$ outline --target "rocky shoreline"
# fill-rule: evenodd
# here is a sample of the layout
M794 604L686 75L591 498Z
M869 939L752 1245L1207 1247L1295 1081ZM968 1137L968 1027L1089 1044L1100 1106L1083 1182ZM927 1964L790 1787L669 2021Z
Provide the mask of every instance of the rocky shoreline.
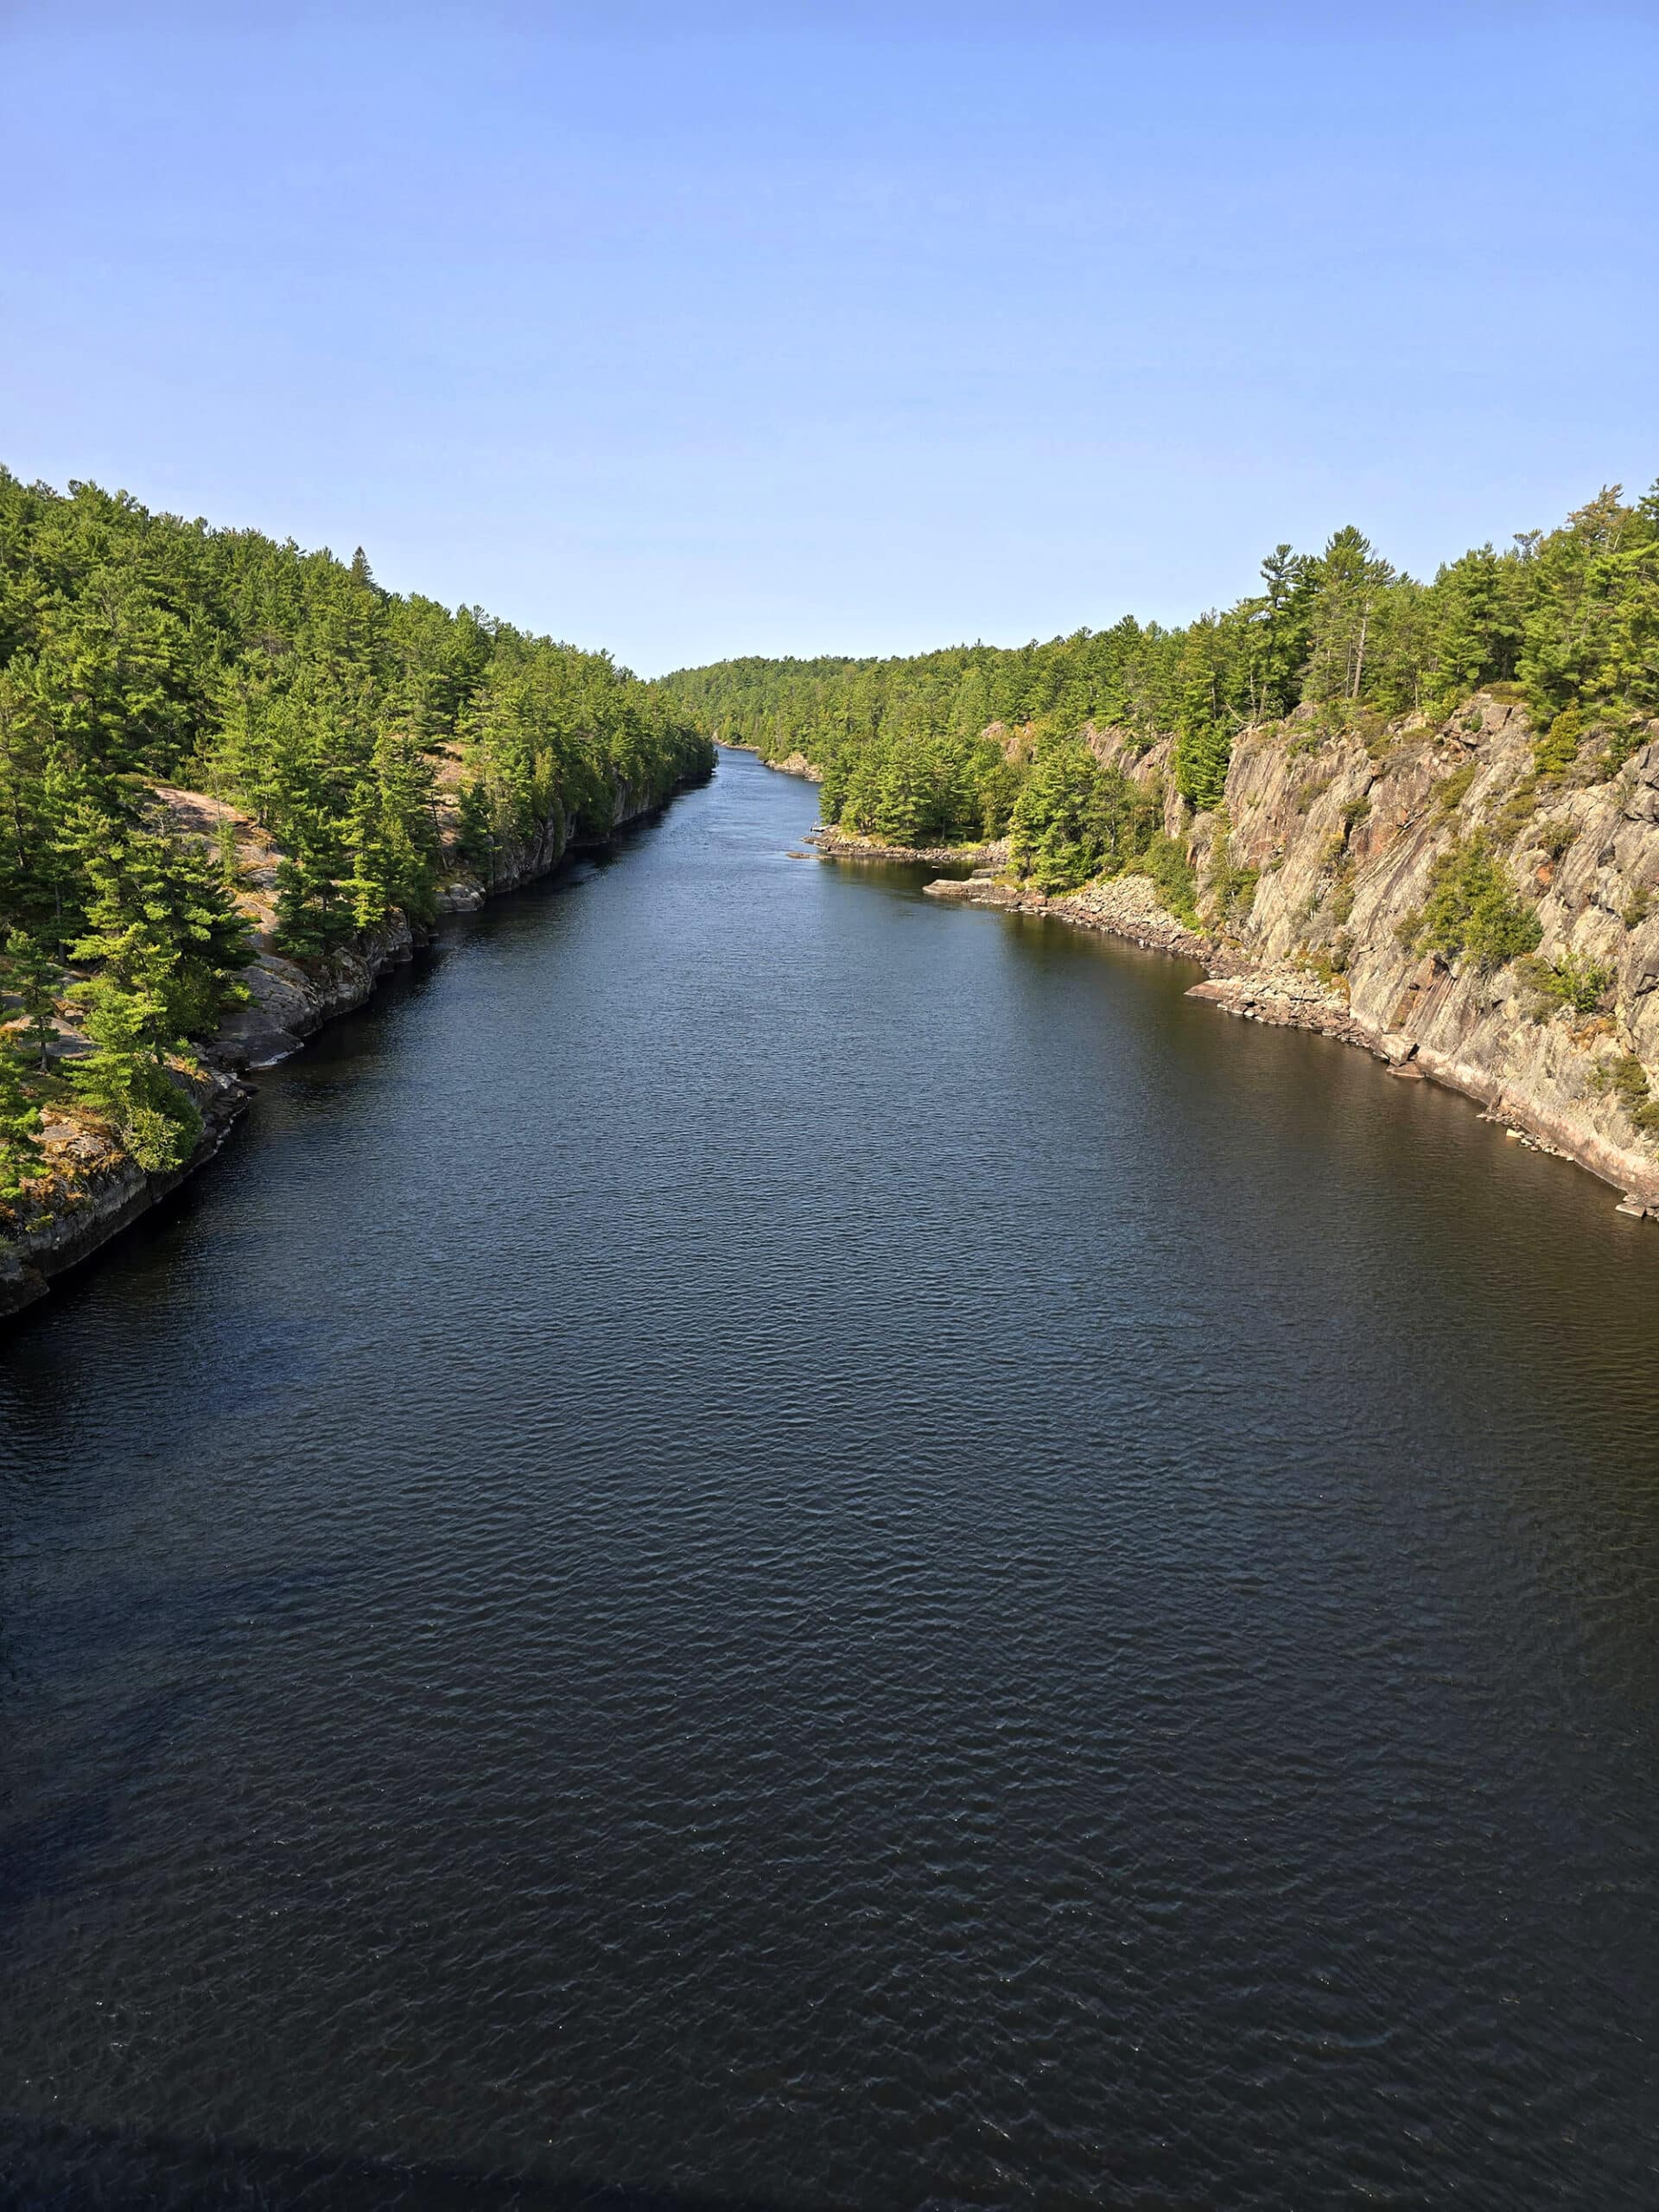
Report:
M1007 911L1044 915L1129 938L1139 944L1183 957L1208 961L1216 950L1212 940L1187 926L1163 906L1149 878L1132 874L1089 886L1065 896L1046 896L1027 884L1006 881L988 865L965 880L939 880L924 886L925 895Z
M826 826L807 832L804 842L817 848L821 856L826 859L937 865L1006 866L1008 855L1007 840L959 846L916 847L896 845Z
M823 771L798 751L776 761L767 760L758 746L744 744L730 739L718 738L714 741L721 750L746 753L760 760L761 764L778 772L793 776L815 784L822 783Z
M1186 854L1207 918L1198 929L1166 910L1149 878L1128 874L1051 897L1005 875L1006 848L910 849L824 829L811 839L826 858L969 863L972 874L926 885L934 898L1047 917L1196 962L1207 972L1190 994L1241 1018L1306 1029L1370 1052L1398 1076L1429 1079L1468 1096L1519 1139L1582 1166L1621 1193L1619 1211L1659 1218L1659 1148L1633 1116L1659 1093L1659 722L1633 733L1609 768L1593 733L1578 759L1556 767L1513 691L1482 690L1442 721L1409 715L1385 726L1328 727L1312 709L1239 734L1220 807L1196 816L1173 791L1173 741L1092 728L1084 734L1097 757L1163 797L1165 831ZM1475 849L1494 857L1538 919L1537 956L1489 969L1472 959L1423 950L1417 925L1448 854Z
M1659 1219L1659 1157L1633 1135L1611 1072L1622 1062L1659 1058L1659 730L1613 779L1567 775L1522 821L1505 812L1535 778L1535 733L1514 702L1482 693L1446 725L1406 722L1370 741L1274 730L1244 733L1230 770L1225 813L1171 823L1202 866L1224 840L1229 867L1249 869L1247 894L1223 931L1195 930L1166 912L1147 878L1129 874L1052 897L984 869L970 879L928 884L931 897L1051 917L1199 963L1208 973L1188 994L1244 1019L1309 1030L1370 1052L1399 1077L1428 1079L1467 1096L1520 1140L1582 1166L1621 1192L1618 1211ZM1581 1012L1551 1004L1527 980L1525 962L1488 974L1473 963L1412 950L1409 924L1429 894L1435 862L1454 840L1504 836L1515 878L1537 901L1542 968L1593 963L1607 979L1596 1005ZM1096 750L1150 782L1163 767L1156 752L1130 756L1116 733L1096 734Z
M184 835L212 836L227 816L238 827L257 957L243 976L249 996L200 1047L198 1069L178 1076L191 1090L203 1117L203 1135L189 1159L175 1170L148 1173L104 1129L75 1115L45 1113L41 1130L47 1173L13 1205L11 1225L0 1237L0 1323L39 1302L57 1279L80 1265L166 1199L219 1152L255 1094L246 1077L279 1063L329 1021L365 1005L391 969L406 964L434 941L436 931L399 913L321 960L299 963L273 950L275 852L245 816L206 795L164 786L156 795ZM547 875L581 851L599 847L618 830L659 810L670 798L620 789L606 838L575 840L563 813L553 816L528 840L503 839L480 871L447 875L437 900L440 916L476 912L489 899Z
M1197 962L1211 971L1185 995L1214 1005L1223 1012L1270 1026L1305 1029L1368 1051L1401 1077L1433 1080L1471 1097L1487 1109L1486 1116L1536 1148L1582 1165L1624 1192L1618 1211L1659 1217L1659 1193L1631 1173L1629 1154L1575 1132L1560 1117L1548 1117L1489 1077L1408 1038L1368 1023L1306 969L1291 967L1258 969L1237 950L1186 926L1162 908L1147 878L1128 876L1058 898L998 882L943 880L924 886L925 894L961 903L1045 916L1069 925L1117 935L1146 949Z

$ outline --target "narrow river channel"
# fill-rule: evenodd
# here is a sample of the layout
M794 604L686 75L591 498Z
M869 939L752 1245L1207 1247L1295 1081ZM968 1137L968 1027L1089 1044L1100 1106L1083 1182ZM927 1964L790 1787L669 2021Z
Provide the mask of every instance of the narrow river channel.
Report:
M937 906L915 873L791 860L815 794L730 754L715 779L596 864L455 925L440 952L268 1078L239 1136L173 1211L60 1292L0 1348L1 2171L14 2190L126 2183L163 2207L242 2176L255 2202L379 2203L380 2160L434 2166L457 2202L541 2202L509 2184L607 2180L690 2203L1200 2207L1651 2207L1659 2088L1659 1230L1616 1216L1613 1191L1511 1142L1461 1100L1318 1039L1244 1026L1185 999L1182 965L1044 922Z

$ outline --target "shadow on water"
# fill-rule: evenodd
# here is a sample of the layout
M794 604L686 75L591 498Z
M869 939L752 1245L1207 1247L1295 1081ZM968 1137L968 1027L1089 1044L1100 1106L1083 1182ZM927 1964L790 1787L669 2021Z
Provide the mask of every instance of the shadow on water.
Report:
M669 813L666 806L621 828L607 842L583 848L544 876L499 896L475 915L448 918L440 923L429 944L380 978L369 1001L332 1020L274 1068L254 1071L245 1077L254 1092L246 1115L259 1115L263 1094L276 1085L311 1076L321 1088L346 1073L358 1081L372 1078L385 1059L387 1029L405 1011L417 1007L433 988L442 958L475 938L487 942L493 930L519 928L548 906L599 880L651 838ZM0 1323L0 1355L109 1276L111 1295L143 1298L148 1281L170 1271L204 1215L213 1217L225 1180L233 1175L248 1134L245 1115L214 1156L87 1258L54 1279L50 1294Z
M289 2153L238 2144L200 2143L111 2129L94 2130L0 2114L0 2190L10 2212L832 2212L824 2205L693 2194L599 2181L537 2180L441 2164L410 2164L329 2155Z

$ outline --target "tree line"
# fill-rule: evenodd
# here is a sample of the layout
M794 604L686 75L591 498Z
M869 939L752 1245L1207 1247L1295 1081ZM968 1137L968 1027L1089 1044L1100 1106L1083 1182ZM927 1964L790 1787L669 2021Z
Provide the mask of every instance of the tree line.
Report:
M190 1048L236 1000L253 950L238 903L235 839L215 849L175 831L153 795L158 783L200 789L250 813L277 847L276 946L296 959L316 959L397 912L429 920L445 866L440 804L445 788L459 817L459 857L487 874L493 852L556 821L575 838L608 831L620 791L648 804L711 763L711 750L682 710L600 652L581 651L462 607L381 588L360 549L349 563L260 534L150 512L128 495L74 482L66 494L0 471L0 982L22 1007L24 1055L0 1038L0 1198L15 1195L36 1165L39 1103L70 1094L104 1116L145 1167L176 1165L200 1134L188 1077ZM64 990L79 1001L88 1052L55 1066L48 1048Z
M1395 570L1356 527L1339 529L1317 555L1278 544L1262 563L1259 590L1170 629L1127 616L1112 626L1004 650L977 644L898 658L738 659L674 672L657 690L710 736L753 747L772 761L799 753L822 769L824 820L894 843L935 844L1014 835L1016 861L1057 889L1122 861L1127 838L1166 871L1173 865L1149 816L1133 822L1135 800L1078 740L1086 729L1118 729L1142 746L1169 736L1174 788L1195 811L1219 806L1237 733L1312 702L1334 724L1381 721L1408 711L1445 712L1483 684L1513 683L1560 751L1573 747L1592 721L1609 729L1614 761L1644 718L1659 713L1659 485L1632 503L1611 486L1550 532L1525 531L1503 551L1488 543L1442 566L1427 583Z

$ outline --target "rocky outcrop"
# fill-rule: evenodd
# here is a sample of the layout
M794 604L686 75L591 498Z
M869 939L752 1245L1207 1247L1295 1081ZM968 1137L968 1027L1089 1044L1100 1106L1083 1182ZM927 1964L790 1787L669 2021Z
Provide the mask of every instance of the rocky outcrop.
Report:
M203 1133L190 1157L177 1168L161 1173L148 1173L107 1134L80 1121L46 1114L40 1131L48 1173L15 1204L9 1235L0 1238L0 1319L20 1312L46 1294L52 1279L80 1263L171 1194L198 1168L217 1154L251 1096L247 1086L223 1070L203 1069L189 1082L202 1113Z
M915 847L893 843L831 827L822 827L807 833L805 842L815 846L822 856L830 859L948 865L951 864L1006 865L1008 855L1007 840L951 846Z
M301 963L265 948L243 978L250 993L249 1003L227 1015L207 1049L207 1056L220 1067L254 1069L267 1068L291 1053L308 1036L329 1020L365 1003L389 969L410 961L431 934L398 912L380 927L362 932L327 959Z
M274 948L276 849L249 818L223 801L170 786L156 794L175 830L222 846L227 830L234 836L242 905L257 950L244 977L248 1001L231 1012L200 1050L199 1067L178 1071L178 1079L192 1090L203 1117L203 1136L186 1163L163 1173L146 1173L98 1118L67 1108L46 1116L41 1131L45 1173L0 1218L0 1322L37 1301L57 1277L86 1260L165 1198L217 1152L253 1095L242 1076L283 1060L328 1020L365 1004L389 969L406 963L431 939L432 931L398 912L321 959L297 962ZM500 837L491 848L485 867L463 868L455 856L454 820L446 813L442 824L451 865L439 891L440 912L474 912L490 898L552 872L575 844L569 818L559 810L528 837ZM612 831L655 810L663 798L624 786L615 793ZM65 1020L55 1050L66 1060L83 1048L73 1025Z
M1487 690L1442 722L1411 716L1381 728L1328 728L1311 708L1279 724L1243 732L1234 748L1222 809L1193 818L1173 793L1167 741L1149 748L1122 731L1090 734L1100 758L1166 793L1166 827L1183 842L1197 869L1207 926L1195 932L1161 911L1146 879L1126 876L1056 899L987 880L929 886L935 896L1041 912L1201 959L1211 972L1193 995L1251 1019L1309 1028L1369 1049L1401 1071L1426 1076L1477 1098L1494 1118L1584 1165L1628 1195L1627 1208L1659 1211L1659 1144L1635 1117L1659 1090L1659 722L1630 733L1610 755L1607 734L1588 733L1577 760L1561 763L1513 698ZM1497 964L1465 954L1426 951L1414 923L1433 893L1441 861L1478 842L1537 918L1536 953Z

